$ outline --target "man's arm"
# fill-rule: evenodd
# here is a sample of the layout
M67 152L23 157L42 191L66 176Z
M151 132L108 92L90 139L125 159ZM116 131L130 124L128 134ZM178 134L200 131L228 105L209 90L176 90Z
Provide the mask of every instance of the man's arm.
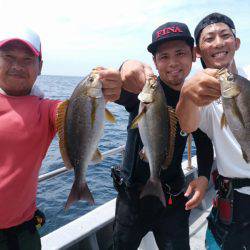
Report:
M190 194L194 192L194 194L192 198L186 203L186 209L191 209L197 207L205 196L208 185L209 180L210 178L210 174L212 167L214 157L213 150L213 146L211 141L205 133L204 133L199 129L192 133L195 142L196 148L197 161L198 169L198 178L189 183L188 189L187 190L185 194L185 196L189 196Z
M121 77L123 84L122 88L127 91L135 94L139 94L144 86L145 82L148 77L153 75L153 71L151 67L148 65L142 62L135 60L126 60L122 65L120 69Z
M200 107L205 106L209 104L213 101L219 98L221 94L220 90L220 86L219 82L215 77L217 70L213 69L206 69L200 72L199 72L185 82L181 90L180 97L179 101L176 108L176 113L178 117L181 128L186 132L192 132L196 130L199 126L200 120Z
M194 140L196 148L196 152L198 169L198 176L202 176L206 177L209 182L212 167L214 159L214 152L212 143L208 136L203 132L199 129L192 133Z
M126 110L130 112L139 102L139 101L137 97L138 93L140 93L143 87L148 76L153 74L151 67L139 61L135 60L128 60L124 62L120 68L120 72L122 81L122 88L120 98L115 102L121 105L125 106Z
M138 94L135 94L127 91L122 88L121 93L119 99L114 102L125 107L125 109L129 112L133 111L133 109L137 106L139 102L138 97L137 99Z
M188 133L190 133L194 131L198 128L200 121L200 110L199 106L195 105L192 100L189 96L188 90L188 85L185 83L181 90L180 97L178 103L176 107L176 113L179 120L179 123L182 130Z
M100 80L102 81L102 88L104 97L106 101L112 101L110 102L117 100L120 96L122 84L120 72L117 70L109 68L100 68L98 73L99 73Z

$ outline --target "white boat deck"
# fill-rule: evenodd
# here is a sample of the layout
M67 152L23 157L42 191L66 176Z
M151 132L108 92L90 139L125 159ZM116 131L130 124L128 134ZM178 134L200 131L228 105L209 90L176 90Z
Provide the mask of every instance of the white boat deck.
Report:
M212 198L213 198L215 194L215 190L211 187L208 191L205 200L207 208L203 210L199 208L193 209L190 216L190 245L192 250L201 250L205 249L205 235L207 226L207 222L206 218L210 212L212 205Z

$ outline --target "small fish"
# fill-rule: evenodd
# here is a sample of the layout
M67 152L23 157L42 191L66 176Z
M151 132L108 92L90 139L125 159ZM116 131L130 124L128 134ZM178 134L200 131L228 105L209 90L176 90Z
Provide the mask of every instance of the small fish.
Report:
M138 96L140 102L139 113L132 123L131 128L135 128L138 126L140 135L144 146L142 151L140 153L140 158L148 160L150 168L150 177L148 180L141 193L140 198L148 195L152 195L158 197L165 208L166 204L166 201L161 182L160 177L161 170L167 168L172 159L174 145L173 140L175 135L177 119L173 110L167 107L165 94L156 76L151 76L146 82L142 91Z
M59 138L60 151L65 164L68 169L74 169L75 179L67 201L65 207L66 210L73 202L81 199L86 200L92 205L94 203L94 199L90 191L86 182L86 174L87 168L91 160L99 163L102 159L101 154L97 148L98 143L102 135L104 126L104 119L105 115L108 120L115 123L115 119L109 111L105 110L105 102L102 90L102 84L99 78L98 69L94 69L91 74L86 77L78 84L69 100L65 101L59 106L57 114L57 121L56 121Z
M221 128L228 125L232 133L240 145L241 146L242 154L244 159L248 164L250 161L250 81L243 77L235 74L230 73L227 69L223 68L224 69L218 70L217 77L220 82L221 88L221 96L224 114L222 115L221 122Z

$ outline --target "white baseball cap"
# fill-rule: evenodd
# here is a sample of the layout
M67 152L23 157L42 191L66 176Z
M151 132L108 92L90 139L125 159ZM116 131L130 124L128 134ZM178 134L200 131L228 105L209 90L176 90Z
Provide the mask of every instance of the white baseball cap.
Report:
M11 41L17 40L28 46L36 56L42 56L41 51L41 44L40 39L37 33L36 33L28 27L22 26L16 24L15 26L11 25L3 25L0 30L0 47Z

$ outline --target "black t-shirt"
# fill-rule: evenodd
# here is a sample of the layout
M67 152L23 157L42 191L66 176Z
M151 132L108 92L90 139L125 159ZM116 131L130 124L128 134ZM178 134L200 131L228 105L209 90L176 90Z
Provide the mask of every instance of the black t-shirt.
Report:
M130 125L138 113L139 105L139 101L136 94L133 94L124 90L123 89L120 98L116 103L123 105L130 114L129 116L127 140L125 154L122 166L122 174L127 186L132 186L135 184L145 184L150 175L150 171L148 163L140 159L139 153L143 147L143 146L138 129L130 129ZM187 135L183 135L178 122L177 124L174 153L172 160L168 168L161 173L161 179L163 183L166 183L178 191L184 186L184 176L181 165L187 139ZM192 133L196 147L197 160L198 166L198 175L206 176L209 179L213 161L213 147L211 142L205 133L204 133L199 129ZM180 92L172 89L159 79L164 91L166 97L167 105L175 109L179 99Z

